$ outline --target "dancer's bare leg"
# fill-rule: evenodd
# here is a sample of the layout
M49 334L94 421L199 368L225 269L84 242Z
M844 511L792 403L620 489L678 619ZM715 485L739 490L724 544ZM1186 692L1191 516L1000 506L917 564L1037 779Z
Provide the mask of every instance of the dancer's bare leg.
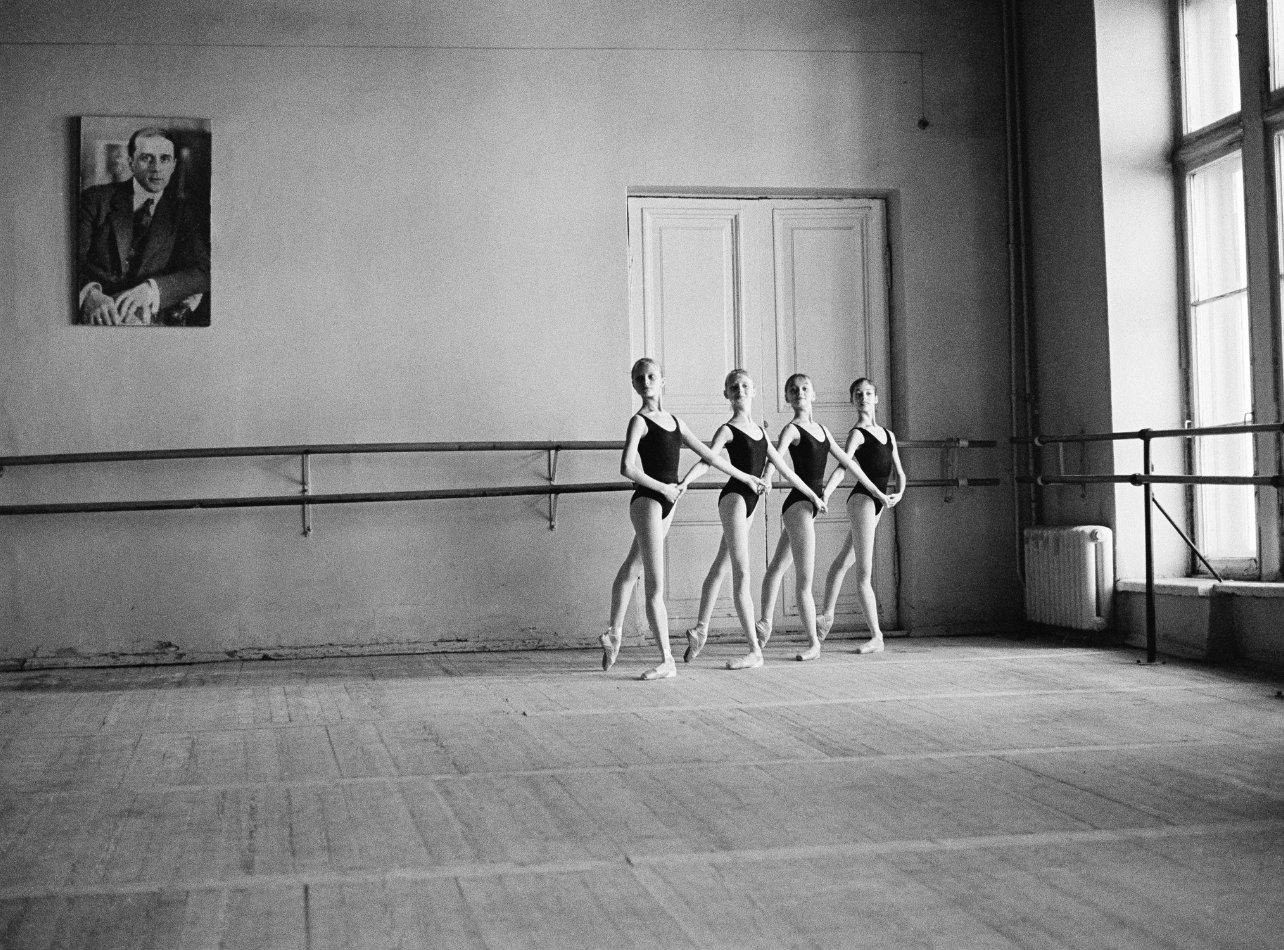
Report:
M686 631L688 643L683 662L689 662L698 656L706 641L713 611L723 582L730 565L725 536L720 542L717 553L703 584L698 616L696 625Z
M849 532L839 554L832 563L827 573L823 607L817 616L817 630L819 638L824 641L831 629L835 618L837 603L845 576L856 561L851 533Z
M866 496L857 494L848 500L848 512L852 527L852 538L855 557L857 596L871 633L871 639L860 647L858 652L862 654L876 653L884 651L883 635L879 624L876 600L872 585L872 576L875 532L880 516L875 511L875 502Z
M795 591L803 627L809 642L808 648L797 656L797 660L812 660L820 655L821 643L816 630L815 604L812 589L815 550L814 517L811 505L803 503L796 503L786 510L783 518L793 557L795 577Z
M744 656L727 662L728 669L737 670L761 667L763 660L761 648L757 638L750 585L749 568L749 520L746 515L745 500L737 494L730 494L720 499L719 512L723 527L724 540L722 550L726 551L732 572L734 604L750 651Z
M642 563L639 545L635 537L624 560L613 581L611 591L609 630L600 637L603 652L602 665L604 670L610 669L616 661L622 642L622 629L628 605L631 599L635 585L641 574Z
M762 581L759 618L756 624L757 639L760 647L765 647L771 638L776 605L784 575L792 563L793 557L786 531L782 530L774 553L768 565Z
M643 673L642 679L666 679L677 675L670 647L667 610L664 599L663 541L672 518L672 510L668 519L660 519L660 503L650 498L637 498L630 504L630 511L643 569L644 600L647 619L660 648L661 662L658 666Z

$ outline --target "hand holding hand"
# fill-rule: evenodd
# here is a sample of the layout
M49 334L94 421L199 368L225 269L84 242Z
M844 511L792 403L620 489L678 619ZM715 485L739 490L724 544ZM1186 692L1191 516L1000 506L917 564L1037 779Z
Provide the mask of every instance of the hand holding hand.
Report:
M903 495L903 489L894 492L887 496L888 497L887 506L892 507L899 503Z
M673 483L668 483L663 486L661 493L669 503L676 503L682 495L684 490L679 484Z
M116 307L122 323L141 324L151 323L157 308L150 285L144 282L116 296Z
M81 306L81 318L83 323L94 325L115 325L121 320L115 301L109 296L97 289L91 289L87 293Z
M827 513L827 501L824 497L813 495L815 504L817 509L817 514Z

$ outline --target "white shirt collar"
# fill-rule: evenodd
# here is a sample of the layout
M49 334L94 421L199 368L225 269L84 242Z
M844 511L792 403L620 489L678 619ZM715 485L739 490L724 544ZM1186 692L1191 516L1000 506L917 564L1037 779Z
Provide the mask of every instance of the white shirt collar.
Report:
M154 199L155 203L152 208L153 212L163 195L164 191L154 193L147 190L135 179L131 179L133 187L133 210L137 211L147 200Z

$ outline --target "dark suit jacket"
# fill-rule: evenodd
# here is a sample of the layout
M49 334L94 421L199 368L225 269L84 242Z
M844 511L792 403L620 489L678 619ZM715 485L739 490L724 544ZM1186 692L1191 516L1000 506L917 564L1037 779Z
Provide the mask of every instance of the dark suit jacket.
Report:
M133 235L133 179L125 182L93 186L82 192L80 197L78 247L79 287L95 281L101 284L105 293L115 295L150 278L155 280L159 293L159 306L163 312L193 293L209 293L210 255L200 218L186 200L167 190L154 210L146 242L134 263L129 258Z

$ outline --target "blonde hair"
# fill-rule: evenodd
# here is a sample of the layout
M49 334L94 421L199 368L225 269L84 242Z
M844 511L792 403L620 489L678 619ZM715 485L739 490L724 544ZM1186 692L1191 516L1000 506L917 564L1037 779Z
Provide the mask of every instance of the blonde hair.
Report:
M787 399L788 397L788 392L791 386L797 387L801 380L805 380L812 382L810 376L804 373L794 373L788 377L784 385L784 391ZM812 415L809 411L808 416L809 421L812 419Z
M662 367L656 359L644 356L635 361L630 372L630 381L634 378L643 367L652 366L662 374ZM662 395L662 391L661 394L657 399L657 408L663 412Z
M752 378L747 370L740 368L736 368L726 375L724 382L724 391L732 385L735 380L743 378L752 382Z

